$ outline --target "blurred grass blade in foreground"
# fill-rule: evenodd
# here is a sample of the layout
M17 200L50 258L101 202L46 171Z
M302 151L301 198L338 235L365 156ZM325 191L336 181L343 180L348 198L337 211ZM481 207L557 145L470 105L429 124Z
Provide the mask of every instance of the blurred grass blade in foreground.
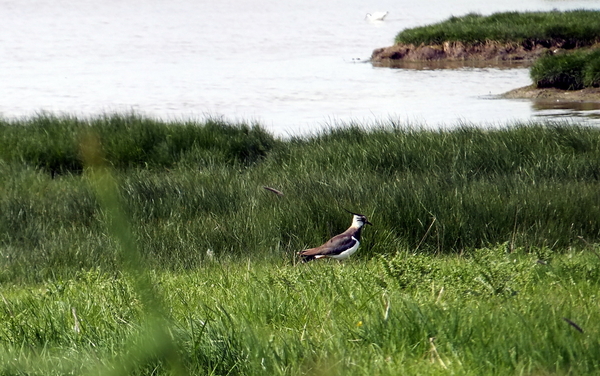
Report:
M103 212L108 234L116 241L118 250L123 261L123 272L130 275L134 282L133 286L145 308L146 319L144 323L140 323L141 332L131 336L124 352L128 355L119 360L117 365L113 365L116 374L130 374L136 366L136 362L146 362L150 359L159 358L165 359L175 374L181 374L180 363L174 340L170 334L161 294L154 286L145 267L127 216L120 201L117 182L105 162L101 148L101 143L97 135L91 132L87 132L83 136L81 142L81 154L83 158L85 174L95 192Z

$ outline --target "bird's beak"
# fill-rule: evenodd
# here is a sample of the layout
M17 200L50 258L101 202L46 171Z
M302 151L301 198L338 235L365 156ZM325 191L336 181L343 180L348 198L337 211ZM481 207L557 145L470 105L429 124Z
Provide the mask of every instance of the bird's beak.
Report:
M372 227L373 224L367 220L365 223L366 224L371 225Z

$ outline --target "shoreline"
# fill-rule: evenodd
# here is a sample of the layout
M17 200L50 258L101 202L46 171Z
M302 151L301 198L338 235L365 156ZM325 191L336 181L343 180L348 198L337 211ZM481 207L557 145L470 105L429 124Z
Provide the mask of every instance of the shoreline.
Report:
M502 68L526 68L532 65L536 59L545 56L566 53L559 45L547 47L536 45L529 49L515 43L502 43L490 41L485 43L469 45L461 42L445 42L439 45L428 45L396 44L392 46L375 49L372 54L371 63L375 66L393 68L416 69L432 68L437 69L454 69L465 66L486 67L492 66ZM531 99L541 101L566 102L585 102L600 103L600 88L592 87L576 90L566 90L554 88L536 88L534 84L514 89L498 96L504 99ZM576 48L568 51L578 50L583 48ZM597 43L594 47L600 48Z
M501 98L506 99L531 99L541 101L564 102L581 102L600 103L600 88L587 88L579 90L564 90L553 88L537 88L533 85L527 86L511 90L498 96Z
M514 43L504 43L489 41L484 43L468 44L461 42L447 42L441 44L423 45L416 46L412 44L396 44L392 46L375 49L372 53L371 60L374 64L393 67L404 62L446 61L453 62L490 62L502 64L511 63L517 63L529 65L541 56L559 53L563 51L559 45L545 47L538 44L526 49L522 44Z

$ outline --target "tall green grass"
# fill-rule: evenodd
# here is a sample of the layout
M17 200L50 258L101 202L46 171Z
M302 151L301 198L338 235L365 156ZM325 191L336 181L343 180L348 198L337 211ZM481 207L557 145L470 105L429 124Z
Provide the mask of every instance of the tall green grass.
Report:
M216 118L201 122L188 121L167 123L131 114L113 114L87 119L80 119L68 116L57 117L51 114L44 114L29 119L13 120L0 119L0 158L7 162L23 162L31 166L42 168L52 174L82 171L83 162L80 150L81 135L87 132L92 132L98 135L107 163L116 168L162 167L172 168L178 165L192 164L196 167L214 164L248 164L257 161L275 146L276 140L257 124L249 125L244 123L232 124Z
M597 292L600 279L597 213L599 130L575 125L519 125L494 131L469 127L440 131L410 129L393 123L367 130L356 125L328 130L310 137L279 140L265 133L269 146L255 159L220 157L206 162L207 149L191 147L183 161L178 152L159 163L145 163L117 148L114 155L129 155L117 164L102 145L111 144L129 148L139 132L103 134L83 121L72 131L73 118L48 125L64 144L50 148L50 154L60 155L74 143L78 148L54 170L18 148L2 156L0 171L0 373L26 375L96 374L101 375L365 375L414 375L597 374L599 367ZM345 228L350 220L341 207L364 212L377 225L365 232L359 255L345 263L331 262L296 264L295 252ZM253 131L240 124L212 129L218 151L231 156L231 143L255 150ZM19 131L31 139L19 145L32 145L47 138L45 129L23 123L6 131L17 140ZM178 124L156 122L154 144L186 128ZM213 125L195 123L197 136ZM278 188L285 196L275 195L262 186Z
M567 90L577 90L589 87L596 87L600 86L600 49L588 51L581 51L570 53L546 56L539 59L534 63L530 69L530 75L535 85L540 88L549 87L554 87Z
M561 11L542 12L510 12L496 13L489 16L484 16L477 14L470 14L460 17L452 17L447 20L436 24L403 30L396 37L396 43L413 44L418 45L441 44L446 41L473 44L484 43L490 41L504 43L516 43L528 48L538 45L549 47L558 45L566 49L591 45L600 41L600 12L592 10Z
M399 124L387 124L367 130L357 125L324 131L313 136L282 141L266 135L272 146L251 162L245 159L220 158L207 163L205 150L189 151L183 164L178 153L161 164L137 163L137 157L114 164L107 153L107 163L119 166L114 173L118 190L142 254L140 261L149 266L177 270L200 266L209 252L221 256L295 260L295 252L318 244L349 226L350 218L343 208L366 214L376 226L366 231L358 258L409 248L438 253L452 253L508 242L514 247L583 247L584 241L597 242L600 237L600 189L600 130L571 124L518 124L495 130L464 126L454 130L411 129ZM60 165L63 173L51 175L38 157L27 159L18 145L0 164L0 280L39 280L97 266L114 271L123 262L103 224L107 214L99 204L87 176L77 168L69 171L70 162ZM9 127L15 140L19 130L28 143L41 143L46 136L44 129L35 127L25 124ZM254 150L251 132L244 136L237 135L231 139ZM180 131L177 124L155 124L163 133ZM80 139L65 125L60 139ZM273 187L285 193L282 198L262 188ZM115 132L123 146L135 142ZM116 144L106 132L103 144ZM230 150L227 144L219 147L224 154ZM64 150L57 147L52 152L60 156ZM205 125L196 124L199 134ZM229 140L223 134L215 140ZM51 126L61 128L61 121Z

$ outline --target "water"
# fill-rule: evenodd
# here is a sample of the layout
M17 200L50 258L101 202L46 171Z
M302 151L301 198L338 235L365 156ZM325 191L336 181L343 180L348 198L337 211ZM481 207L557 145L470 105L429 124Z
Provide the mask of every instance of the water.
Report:
M338 122L357 121L372 123L391 118L426 126L452 126L459 123L504 124L516 120L567 118L598 122L598 107L560 105L549 108L527 100L500 100L496 95L531 83L526 69L472 68L446 69L394 69L373 67L367 60L373 49L391 45L397 32L405 28L432 23L470 12L488 14L499 11L595 8L598 1L577 1L509 0L500 2L456 0L411 1L385 0L368 2L356 0L201 0L79 0L0 0L0 115L10 118L28 116L44 111L89 116L110 112L135 112L168 120L221 116L229 120L258 121L276 134L305 134ZM385 22L372 23L364 20L366 12L390 11Z

